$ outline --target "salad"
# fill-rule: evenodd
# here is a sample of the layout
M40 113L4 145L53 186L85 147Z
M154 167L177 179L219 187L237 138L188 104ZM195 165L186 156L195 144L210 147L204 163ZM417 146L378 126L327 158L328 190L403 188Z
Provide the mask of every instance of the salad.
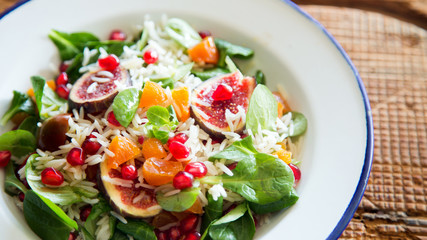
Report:
M299 142L307 127L307 121L303 114L292 111L280 92L272 92L267 88L264 74L259 70L250 75L241 71L234 61L253 58L254 50L215 37L208 31L197 31L183 19L163 17L159 23L147 18L134 34L113 29L108 40L101 40L95 35L85 32L68 33L52 30L48 36L58 50L61 62L56 80L47 80L42 76L31 76L32 87L25 93L14 90L10 107L0 120L2 125L13 126L13 130L0 135L0 166L5 168L5 190L22 210L29 227L42 239L253 239L257 227L268 222L269 214L288 208L298 200L295 188L301 176L297 159Z

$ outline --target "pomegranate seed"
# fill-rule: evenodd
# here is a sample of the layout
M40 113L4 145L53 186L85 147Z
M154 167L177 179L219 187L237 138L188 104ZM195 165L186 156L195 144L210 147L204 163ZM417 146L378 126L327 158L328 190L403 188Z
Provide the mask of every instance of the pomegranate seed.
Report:
M69 64L66 64L65 62L62 62L59 67L59 71L62 72L66 72L67 68L68 70Z
M109 40L125 41L127 37L125 33L123 31L119 30L113 30L110 35Z
M61 185L64 181L64 178L61 172L52 167L48 167L43 170L41 174L41 180L44 184L53 186L57 186Z
M92 155L96 154L100 148L101 146L101 144L95 140L94 142L92 139L92 138L85 140L82 145L82 148L85 154Z
M89 136L88 135L86 139L98 138L94 135L94 132L98 133L99 132L95 129Z
M193 175L194 177L199 178L204 177L207 173L207 168L205 164L201 162L191 162L187 164L185 168L185 171Z
M56 85L66 85L68 82L68 76L66 72L61 72L59 76L57 77L56 81Z
M236 204L232 204L228 209L224 211L223 215L226 215L227 214L232 210L238 206Z
M67 155L67 162L71 165L73 166L82 165L84 164L84 157L83 150L84 149L75 147L76 148L71 149Z
M116 118L113 111L112 111L108 113L107 117L107 121L111 124L118 127L121 126L121 125Z
M0 167L6 167L8 164L11 158L11 152L6 150L2 151L0 151Z
M25 198L25 194L22 192L21 191L18 195L19 200L22 202L23 202Z
M179 133L177 134L173 137L169 139L167 144L169 145L173 142L175 141L179 142L183 144L188 140L188 136L186 134L182 133Z
M254 216L253 218L255 227L258 228L259 226L259 224L257 218Z
M122 165L121 172L122 178L128 180L133 180L137 178L138 177L138 173L136 167L133 165L124 165L123 167Z
M75 240L77 238L77 234L75 232L71 232L69 236L68 240Z
M184 240L199 240L201 238L201 234L198 232L194 231L190 233L185 236Z
M181 235L181 233L178 227L176 226L172 227L168 230L168 232L169 240L178 240Z
M113 54L111 54L104 58L98 59L98 64L101 68L106 70L108 71L112 71L116 69L119 65L119 59Z
M159 55L158 55L157 51L152 50L148 50L144 53L143 58L144 62L146 62L148 64L152 64L157 62L158 60Z
M184 171L180 171L174 176L173 181L173 186L177 189L183 189L187 188L192 187L192 185L194 177L189 173Z
M292 170L294 175L295 180L295 184L298 183L301 178L301 172L299 168L295 165L291 163L290 162L289 166Z
M88 205L90 206L87 206L81 209L80 216L80 220L82 221L86 221L91 212L92 208L92 206Z
M212 35L210 31L204 30L203 31L199 31L198 33L201 38L203 39L207 37Z
M239 162L235 162L227 166L230 170L234 170L236 167L238 163Z
M169 150L173 156L174 157L177 159L185 159L189 157L190 151L188 147L186 147L183 143L176 141L174 141L169 144Z
M138 142L141 144L145 143L144 142L144 137L143 136L139 136L138 138Z
M226 84L220 84L213 93L212 96L213 100L216 101L228 100L232 98L233 92L233 91L232 87Z
M70 91L67 87L66 85L58 85L56 89L56 93L62 98L67 100L69 96Z
M165 240L169 239L167 237L167 233L162 231L160 231L157 229L156 228L155 233L157 237L157 240Z
M196 228L198 221L198 216L194 214L192 214L181 220L181 221L179 226L182 233L186 233L196 229Z

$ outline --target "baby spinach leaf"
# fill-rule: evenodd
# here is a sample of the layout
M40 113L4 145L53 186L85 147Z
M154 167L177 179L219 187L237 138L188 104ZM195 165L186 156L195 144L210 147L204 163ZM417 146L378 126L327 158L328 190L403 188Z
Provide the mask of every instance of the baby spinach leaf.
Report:
M19 181L15 174L13 163L11 160L6 167L5 170L5 180L4 184L5 188L5 192L12 196L18 194L20 190L21 191L25 193L27 190L27 188L23 185L21 181Z
M189 188L183 190L177 194L170 196L164 196L164 193L159 192L156 194L156 198L159 204L163 209L167 211L180 212L184 211L191 207L195 202L200 192L200 188Z
M239 71L238 67L236 65L228 55L225 57L225 61L226 65L230 72L234 72Z
M175 113L172 107L165 108L160 106L151 106L147 111L147 118L149 121L144 127L148 133L149 137L154 137L160 140L164 145L168 141L169 137L169 132L174 130L178 124L177 118Z
M98 42L100 41L94 41L85 43L85 47L87 47L90 49L98 49L102 47L107 53L117 55L115 56L119 56L123 53L124 49L123 51L124 46L130 46L134 44L133 42L124 41L110 40L106 40L108 41L104 41ZM96 54L96 60L99 56L99 54Z
M193 62L191 63L190 63L178 66L172 78L174 81L178 81L182 79L184 77L189 73L190 73L192 68L194 64Z
M228 213L213 223L212 225L218 225L231 222L236 220L244 215L247 210L247 205L248 204L244 203L237 206L237 207L233 209Z
M136 240L157 240L153 227L151 226L147 223L143 221L139 221L127 219L127 224L121 223L123 222L118 222L117 227L120 231L126 234L130 235Z
M264 84L265 86L266 82L264 73L260 70L257 70L255 74L255 79L258 85L259 84Z
M231 72L227 69L218 67L219 68L214 68L207 70L200 72L202 71L192 71L191 73L195 75L195 76L199 78L203 81L207 80L214 77L225 74L229 73Z
M116 230L112 236L110 240L129 240L128 236L120 231Z
M78 54L82 52L87 42L96 41L100 41L97 37L90 33L84 32L68 33L60 32L52 29L48 36L53 42L56 46L59 52L62 61L69 60L73 58Z
M116 217L110 215L109 218L109 224L110 236L114 236L115 232L116 232L116 228L117 222L118 221Z
M23 130L29 131L31 133L35 136L38 128L37 124L39 119L34 116L30 116L26 118L25 118L23 122L19 125L18 129Z
M258 127L260 126L262 130L275 130L275 126L276 120L278 116L277 106L277 102L274 97L270 90L264 85L260 84L261 85L257 85L251 97L248 109L246 120L246 128L251 130L254 134L258 133Z
M167 21L165 28L167 34L173 39L181 45L187 49L192 47L197 44L202 40L199 34L185 21L181 19L177 18L172 18Z
M227 55L231 57L235 57L247 59L252 57L254 53L252 49L236 45L222 39L216 38L214 40L216 47L220 50L225 50Z
M73 84L80 78L82 74L79 71L79 70L82 66L83 58L83 53L79 53L73 58L71 63L68 67L66 71L68 76L69 82L69 83ZM91 57L90 63L92 62L92 58Z
M101 197L99 197L99 202L95 204L92 208L90 213L85 223L84 222L84 227L87 231L90 234L94 237L95 237L96 225L97 221L98 221L101 214L111 211L111 207L105 199Z
M129 88L122 91L114 98L113 105L113 111L116 118L122 126L127 127L132 121L138 108L139 103L140 99L141 91L135 88Z
M213 161L219 159L225 159L235 161L239 161L246 158L252 158L253 154L257 153L256 149L253 147L253 143L251 135L239 141L234 142L233 144L224 150L210 157L209 160Z
M291 132L289 136L293 137L301 135L306 131L307 127L307 120L303 114L298 112L292 112L292 120L294 125L292 134Z
M160 84L162 87L166 89L168 86L171 89L175 88L174 87L174 82L175 82L173 78L169 77L155 78L149 77L150 81Z
M153 125L160 126L170 123L169 116L170 116L169 113L168 109L160 106L151 106L147 111L147 118Z
M201 231L202 233L207 230L209 225L214 221L222 216L223 204L223 197L221 196L215 201L212 196L212 195L208 193L207 196L208 201L208 205L204 208L205 213L203 214L201 227Z
M28 113L30 115L34 115L35 113L35 107L33 102L28 95L17 91L13 91L13 98L10 106L6 113L3 116L0 122L1 125L5 125L15 114L22 112Z
M36 143L36 139L34 135L28 131L24 130L18 130L20 129L11 131L5 133L0 136L0 150L6 150L10 151L12 155L19 158L24 156L36 150L37 145Z
M25 196L24 203L24 216L28 224L33 231L41 238L45 240L54 240L61 239L65 240L69 238L69 233L74 229L78 229L77 223L71 219L57 206L49 200L31 190L28 190Z
M264 214L278 211L280 210L289 208L291 206L296 203L299 198L295 190L296 189L292 189L289 195L286 196L282 198L278 201L263 205L251 202L248 203L251 210L255 212L257 214Z
M40 117L43 120L58 114L65 113L68 111L68 104L67 100L60 98L46 83L45 78L38 76L32 76L31 79L34 90L36 101L37 106L39 111Z

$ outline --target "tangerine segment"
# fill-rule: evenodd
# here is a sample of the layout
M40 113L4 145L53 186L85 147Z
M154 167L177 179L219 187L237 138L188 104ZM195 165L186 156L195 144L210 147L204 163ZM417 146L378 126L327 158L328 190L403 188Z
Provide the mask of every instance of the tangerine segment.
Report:
M204 213L203 208L203 207L200 200L197 198L196 202L189 208L185 211L188 212L190 212L196 214L202 214Z
M54 92L56 89L56 84L54 80L48 80L50 81L46 81L46 83ZM34 90L35 89L31 88L27 91L27 93L30 97L34 97L35 96L34 91Z
M141 96L139 104L139 108L149 107L157 105L165 107L171 105L172 101L171 97L167 94L166 90L162 88L159 84L149 81L147 81L144 86Z
M283 160L286 164L290 164L292 159L292 153L283 149L281 149L278 151L273 153L273 155L276 155L279 159Z
M161 159L166 157L168 155L167 154L160 140L159 140L155 138L150 138L146 140L145 140L142 145L142 153L144 157L144 158L148 159L149 158L156 158Z
M107 160L107 164L108 168L117 169L119 166L127 161L132 159L139 155L140 155L141 152L137 145L130 140L125 137L121 136L116 136L112 141L108 149L115 154L114 157L109 156Z
M149 158L144 162L143 169L143 174L144 178L150 185L157 186L163 185L168 183L172 181L175 175L179 172L183 170L183 166L180 162L172 161L161 160L156 158Z
M172 90L173 105L175 111L177 115L178 120L181 122L185 122L190 116L190 96L188 88L184 86L176 89Z
M207 63L218 64L217 63L219 59L219 54L215 44L214 41L213 37L206 37L199 43L192 48L188 49L188 53L191 59L196 62L202 62Z

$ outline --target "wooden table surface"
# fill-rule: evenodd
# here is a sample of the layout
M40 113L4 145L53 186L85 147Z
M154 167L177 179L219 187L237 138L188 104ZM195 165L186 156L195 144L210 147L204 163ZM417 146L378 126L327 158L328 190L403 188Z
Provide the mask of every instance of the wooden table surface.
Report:
M427 239L427 71L427 0L294 0L306 11L322 23L344 48L358 69L367 90L371 105L374 123L375 145L373 164L367 188L360 205L352 220L343 233L340 239ZM0 0L0 13L19 1L15 0Z

